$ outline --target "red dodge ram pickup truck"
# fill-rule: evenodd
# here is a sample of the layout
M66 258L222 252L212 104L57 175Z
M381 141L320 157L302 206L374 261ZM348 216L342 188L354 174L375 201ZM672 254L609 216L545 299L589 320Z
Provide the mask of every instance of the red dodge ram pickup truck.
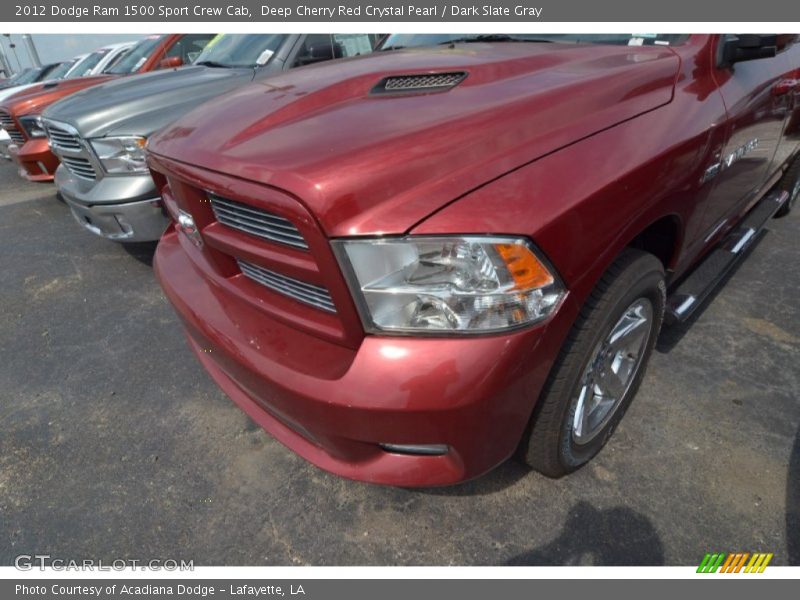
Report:
M423 37L398 35L384 41L384 52L302 69L227 94L194 111L149 140L149 163L174 223L158 244L155 260L156 275L184 323L192 349L221 388L270 434L318 466L353 479L403 486L449 485L484 473L515 453L549 477L564 475L589 461L606 443L638 389L663 320L685 321L774 216L786 214L800 193L800 45L795 35L543 36L484 35Z

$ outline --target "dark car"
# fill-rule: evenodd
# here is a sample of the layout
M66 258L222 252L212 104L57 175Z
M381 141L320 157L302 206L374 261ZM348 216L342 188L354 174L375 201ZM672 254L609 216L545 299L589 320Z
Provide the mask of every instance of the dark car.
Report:
M39 82L49 79L51 73L64 63L59 62L54 63L49 63L40 67L26 69L14 76L8 79L0 81L0 89L4 89L16 86Z

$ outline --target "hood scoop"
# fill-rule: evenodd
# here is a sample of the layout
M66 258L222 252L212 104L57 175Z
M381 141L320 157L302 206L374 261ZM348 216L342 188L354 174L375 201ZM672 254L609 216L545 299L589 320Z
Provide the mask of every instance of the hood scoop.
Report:
M467 77L468 73L463 71L449 72L415 74L397 75L386 77L379 82L369 93L373 95L419 93L437 92L445 91L454 87L460 83Z

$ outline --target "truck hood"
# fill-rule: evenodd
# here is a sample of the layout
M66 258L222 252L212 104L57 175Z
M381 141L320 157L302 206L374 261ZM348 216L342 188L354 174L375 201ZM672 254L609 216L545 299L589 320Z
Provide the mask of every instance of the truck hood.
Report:
M130 76L78 93L50 107L46 112L45 117L71 124L86 138L106 136L112 133L121 134L148 135L176 117L206 100L252 80L255 71L251 68L239 69L217 68L202 66L188 66L175 69Z
M41 84L36 83L32 83L23 85L0 89L0 101L17 94L24 92L40 85Z
M576 141L671 102L680 59L669 48L533 43L503 43L499 44L458 44L452 47L410 49L375 54L302 69L243 88L208 103L153 137L148 147L152 153L289 191L308 207L329 236L403 233L444 205L499 176ZM384 78L434 73L464 73L463 80L438 92L379 93Z
M100 75L96 76L85 77L41 83L6 98L2 101L2 107L18 117L31 114L40 114L46 107L63 98L84 89L114 79L114 75Z

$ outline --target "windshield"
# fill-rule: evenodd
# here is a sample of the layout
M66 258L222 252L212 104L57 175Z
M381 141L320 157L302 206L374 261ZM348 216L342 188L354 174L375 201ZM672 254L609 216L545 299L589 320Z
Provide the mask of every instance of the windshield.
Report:
M161 42L164 35L158 36L151 36L141 41L135 46L118 62L110 68L106 69L105 73L118 74L123 75L137 72L152 54Z
M80 77L89 75L91 70L96 66L109 51L108 49L100 49L90 54L80 61L78 63L69 73L69 77Z
M211 40L196 59L194 64L203 64L214 67L251 67L263 66L277 50L285 38L285 35L267 34L244 35L240 34L220 34Z
M58 79L63 79L64 77L74 65L76 61L74 59L69 61L64 62L55 67L46 77L53 80Z
M15 76L11 82L17 85L21 85L35 82L40 72L40 69L29 69L22 72Z
M131 47L121 49L115 56L112 56L108 64L104 67L103 72L108 73L114 66L118 65L121 61L130 51L133 48Z
M382 43L379 50L389 50L410 47L428 46L455 42L478 42L482 41L493 42L544 42L583 43L625 45L674 45L682 43L687 39L689 35L663 34L390 34Z

